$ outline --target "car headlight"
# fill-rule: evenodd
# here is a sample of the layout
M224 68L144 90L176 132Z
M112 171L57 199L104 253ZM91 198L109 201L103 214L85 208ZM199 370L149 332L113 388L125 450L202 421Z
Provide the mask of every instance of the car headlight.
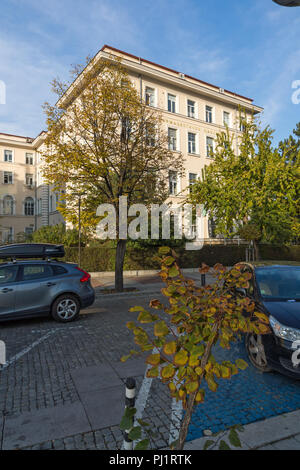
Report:
M269 317L270 324L272 328L275 335L280 338L291 342L299 341L300 339L300 330L289 327L283 325L277 320L272 316Z

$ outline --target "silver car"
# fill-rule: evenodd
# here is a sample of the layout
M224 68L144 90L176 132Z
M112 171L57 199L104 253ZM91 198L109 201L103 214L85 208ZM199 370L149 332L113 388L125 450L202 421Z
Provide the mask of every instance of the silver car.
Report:
M10 319L25 318L51 314L54 319L61 322L69 322L74 320L78 317L81 308L85 308L93 304L95 299L95 293L90 281L90 275L81 269L75 264L61 262L56 260L43 260L17 260L10 262L0 263L0 321Z

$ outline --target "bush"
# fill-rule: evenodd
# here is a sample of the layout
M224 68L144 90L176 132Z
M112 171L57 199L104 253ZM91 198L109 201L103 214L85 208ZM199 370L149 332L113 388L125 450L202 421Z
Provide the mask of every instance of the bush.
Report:
M211 265L218 263L228 266L232 266L237 263L245 260L245 251L246 245L205 245L202 250L196 251L187 251L182 248L174 248L179 257L178 262L181 268L198 268L203 263ZM107 243L101 243L82 248L81 253L81 267L89 272L114 271L115 259L115 248L111 242ZM129 244L126 251L124 266L124 270L148 270L159 269L159 263L154 259L157 254L158 246L149 246L145 248L140 245L133 246ZM282 246L260 245L261 256L263 260L277 260L300 261L300 246ZM65 261L78 263L78 247L65 247L66 254Z

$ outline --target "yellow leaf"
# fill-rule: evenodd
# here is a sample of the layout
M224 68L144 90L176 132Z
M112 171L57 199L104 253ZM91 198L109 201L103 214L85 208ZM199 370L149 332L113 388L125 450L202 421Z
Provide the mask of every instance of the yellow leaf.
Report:
M171 341L171 342L166 343L163 348L163 352L168 355L172 355L175 354L177 346L175 341Z

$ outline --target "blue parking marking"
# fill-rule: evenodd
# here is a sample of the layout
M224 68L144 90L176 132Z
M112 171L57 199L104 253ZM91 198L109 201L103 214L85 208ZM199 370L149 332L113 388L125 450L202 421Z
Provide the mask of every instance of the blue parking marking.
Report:
M249 366L245 371L241 371L229 380L219 380L219 387L216 393L211 392L206 385L202 386L206 391L205 403L196 406L189 429L187 440L189 441L203 436L203 431L209 429L214 433L238 424L244 425L295 410L300 408L300 382L284 376L276 372L262 373L253 367L247 356L243 341L233 344L231 351L215 347L214 355L217 360L229 360L233 362L239 358L246 360Z

